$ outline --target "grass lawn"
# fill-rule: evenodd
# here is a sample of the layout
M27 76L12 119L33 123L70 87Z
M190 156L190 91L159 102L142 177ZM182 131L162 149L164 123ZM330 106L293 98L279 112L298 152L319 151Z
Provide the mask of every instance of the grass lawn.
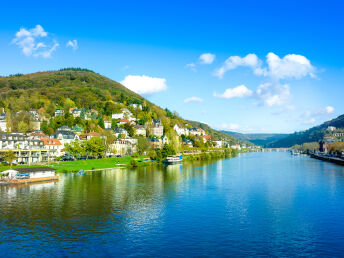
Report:
M87 170L107 168L120 167L129 166L131 161L134 157L128 156L126 157L122 157L108 158L100 159L80 160L72 161L54 162L44 165L16 165L18 166L12 165L12 169L20 168L39 167L51 167L57 170L57 172L70 172L82 170ZM11 169L10 166L6 166L0 165L0 172L6 170ZM141 161L148 158L147 156L141 156L136 160ZM141 162L137 165L141 166L145 165L150 162Z
M119 167L128 166L133 158L130 156L126 156L128 157L117 157L113 158L97 159L84 160L68 161L58 162L49 164L50 167L54 168L59 172L69 172L83 170L88 170L97 169L108 168ZM140 156L137 160L139 161L144 159L148 157L144 156ZM139 165L143 165L143 161L142 163L139 163Z

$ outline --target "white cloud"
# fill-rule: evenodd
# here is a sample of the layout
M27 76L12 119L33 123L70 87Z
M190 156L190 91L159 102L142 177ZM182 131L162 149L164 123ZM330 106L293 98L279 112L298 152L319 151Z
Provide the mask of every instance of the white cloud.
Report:
M228 70L232 70L236 68L241 66L248 67L252 68L256 74L260 75L265 73L265 70L261 68L261 62L259 58L254 54L249 54L244 57L236 56L230 56L220 68L216 70L215 71L214 75L221 79L222 79L224 75Z
M242 127L240 125L233 123L224 123L220 125L220 129L223 130L238 130Z
M30 56L38 57L40 56L44 58L49 58L59 45L56 41L52 41L47 38L48 34L41 25L35 25L37 26L29 30L22 28L15 34L15 38L12 41L12 43L17 45L21 50L24 55L29 57Z
M271 52L266 55L266 62L267 66L263 68L263 62L254 54L249 54L244 57L236 56L230 56L221 67L216 70L215 71L214 75L222 79L224 75L228 70L232 70L237 68L241 66L248 67L252 69L255 75L261 76L265 76L277 80L292 78L299 79L308 76L315 77L314 73L315 69L307 58L301 55L293 54L288 54L282 58Z
M311 64L309 60L305 57L301 55L291 54L286 55L282 59L275 54L270 52L267 56L268 72L269 76L273 78L278 79L292 78L299 79L308 75L314 78L314 68Z
M325 109L326 114L330 114L334 113L335 110L334 107L330 106L327 106Z
M214 128L216 128L220 130L231 131L239 132L243 133L256 132L262 132L266 131L265 129L261 128L253 128L245 125L241 125L234 123L223 123L219 125L220 126L214 125Z
M290 99L290 89L289 85L281 82L281 80L292 79L300 79L307 76L315 77L314 73L315 69L307 58L301 55L289 54L282 58L271 52L266 55L266 65L254 54L249 54L244 57L236 56L230 56L221 67L215 71L215 75L221 79L227 71L235 69L240 66L252 69L253 73L258 76L263 76L267 78L265 82L261 83L256 91L255 95L261 102L261 104L268 106L281 106L287 104Z
M147 94L147 95L155 93L162 91L163 91L167 90L166 79L162 78L148 77L150 76L141 75L143 76L135 75L129 75L125 77L125 78L121 83L126 87L131 90L139 94Z
M66 45L67 48L70 47L74 50L77 50L78 48L78 43L76 39L72 40L69 40Z
M190 64L186 64L186 68L188 68L194 72L198 71L196 70L196 66L195 63L188 63Z
M195 102L203 102L203 99L198 97L193 96L193 97L188 98L184 100L184 103Z
M217 94L215 91L214 96L215 97L224 98L228 99L233 98L240 98L247 97L251 96L253 92L250 90L244 85L240 85L234 88L229 88L225 90L223 94Z
M317 121L319 122L323 121L328 118L329 115L333 114L335 110L334 107L330 106L327 106L325 107L315 111L314 110L312 111L309 110L305 111L300 115L299 120L301 122L304 124L308 125L316 123Z
M272 106L279 106L283 105L287 103L290 97L290 89L288 84L282 84L284 85L277 83L267 82L259 85L258 89L256 91L256 97L257 97L262 101L264 105L271 107Z
M205 53L201 55L200 55L199 59L201 64L212 64L215 59L215 55L210 53Z

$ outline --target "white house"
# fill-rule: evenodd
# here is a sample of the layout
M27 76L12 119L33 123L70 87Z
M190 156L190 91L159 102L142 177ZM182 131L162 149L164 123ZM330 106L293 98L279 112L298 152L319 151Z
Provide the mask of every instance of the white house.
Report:
M136 148L137 142L137 140L135 139L118 139L111 145L112 151L115 155L130 155L137 151L137 146ZM136 140L136 143L134 143L130 140Z
M104 125L105 129L110 129L112 124L111 125L111 121L107 120L104 120Z
M219 140L217 141L213 141L214 144L216 148L222 148L223 144L223 141Z
M56 109L55 114L54 113L55 117L60 116L64 116L64 110L62 109Z
M146 130L144 126L142 125L136 125L134 126L135 132L135 134L138 135L146 136Z
M140 104L131 104L130 106L136 109L137 109L137 108L142 110L142 105Z
M0 119L0 131L3 132L7 132L7 126L6 119L2 119L1 121Z
M189 135L189 131L185 128L184 127L180 127L176 124L174 127L175 132L179 135L178 136L184 135L187 136Z
M124 117L124 113L116 113L112 114L112 119L123 119Z
M44 144L44 148L48 150L52 151L52 155L56 157L58 157L62 155L62 152L63 146L60 141L59 139L49 138L41 138Z
M167 135L163 136L162 141L163 146L165 144L169 144L169 140L167 136L165 136Z

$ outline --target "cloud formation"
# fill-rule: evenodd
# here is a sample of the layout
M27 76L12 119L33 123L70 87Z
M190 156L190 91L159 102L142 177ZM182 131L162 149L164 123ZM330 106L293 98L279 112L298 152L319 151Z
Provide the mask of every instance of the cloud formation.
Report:
M215 55L210 53L204 53L200 55L199 59L201 64L212 64L215 59Z
M74 51L78 49L78 43L76 39L72 40L69 40L66 45L67 49L69 47L71 47Z
M258 89L256 91L256 96L262 101L264 105L271 107L272 106L279 106L283 105L287 103L290 97L290 88L288 84L283 84L277 83L267 82L259 85Z
M184 101L184 103L195 102L203 102L203 99L195 96L189 98L186 98Z
M125 78L121 83L126 87L131 90L139 94L148 95L159 92L167 90L166 80L165 78L161 78L151 77L143 75L142 76L136 75L129 75L125 77Z
M215 70L214 74L221 80L228 71L241 67L247 67L251 69L255 75L264 77L265 81L260 84L255 93L255 95L260 101L262 105L270 106L280 106L286 104L289 100L291 95L290 92L290 88L289 84L283 83L280 81L290 79L300 79L309 76L313 78L315 77L315 69L307 58L301 55L289 54L282 58L271 52L266 55L266 65L254 54L249 54L243 57L237 56L230 56L221 67ZM248 94L246 97L251 95Z
M215 70L215 74L218 78L222 79L224 75L227 71L232 70L236 68L241 66L246 67L250 67L256 74L261 75L263 72L260 66L261 66L261 62L258 57L254 54L249 54L244 57L236 56L230 56L219 69Z
M196 72L197 71L196 68L196 64L194 63L188 63L190 64L186 64L186 68L189 68L191 71Z
M315 111L310 111L308 110L302 113L299 118L299 121L306 125L314 124L319 120L327 119L327 117L335 112L335 108L331 106L327 106Z
M29 30L22 28L15 34L15 38L12 41L12 43L17 45L21 50L24 55L30 57L30 56L47 58L51 57L51 54L56 50L59 45L56 40L52 40L48 38L48 34L41 25L35 25L37 26Z
M277 80L292 78L299 79L308 76L315 77L314 73L315 69L307 58L301 55L289 54L282 58L271 52L266 55L266 67L263 66L263 61L258 58L256 54L249 54L244 57L236 56L230 56L224 63L220 68L216 69L214 75L221 79L222 79L226 72L230 70L236 69L238 67L248 67L252 70L255 75L268 77L273 78Z
M245 85L240 85L234 88L229 88L225 90L223 94L217 94L215 91L214 96L214 97L225 98L225 99L238 98L248 97L252 95L253 93L252 91L248 89Z
M308 75L314 78L314 68L311 64L309 60L305 57L301 55L291 54L286 55L282 59L275 54L270 52L266 57L268 66L268 76L269 76L278 80L282 79L291 78L299 79L304 77Z

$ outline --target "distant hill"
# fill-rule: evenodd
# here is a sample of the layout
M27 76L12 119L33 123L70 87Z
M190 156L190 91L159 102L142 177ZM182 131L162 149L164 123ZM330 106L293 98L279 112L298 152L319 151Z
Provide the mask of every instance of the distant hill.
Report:
M332 120L325 122L319 126L313 127L305 131L301 132L296 132L276 141L267 144L268 147L290 147L296 144L300 145L306 142L311 142L318 141L322 139L326 133L326 130L328 126L333 126L337 128L344 128L344 115L342 115Z
M172 128L174 124L183 124L187 123L193 126L202 128L211 134L212 138L216 140L220 137L224 138L231 142L235 143L239 141L231 136L230 136L217 131L202 123L191 121L187 121L167 109L162 109L119 83L99 74L87 69L77 68L66 68L55 71L39 72L25 75L21 74L17 74L0 78L0 107L8 110L13 114L21 110L26 111L33 109L42 111L48 118L53 116L56 108L61 108L67 110L73 105L80 108L93 109L98 111L103 115L111 118L111 114L118 111L118 103L122 103L127 106L131 104L143 104L144 110L135 114L139 120L145 122L151 119L158 119L162 121L165 127Z
M288 134L268 134L260 133L250 134L246 134L229 131L221 131L240 140L252 143L255 145L262 146L264 147L272 143L288 136Z

